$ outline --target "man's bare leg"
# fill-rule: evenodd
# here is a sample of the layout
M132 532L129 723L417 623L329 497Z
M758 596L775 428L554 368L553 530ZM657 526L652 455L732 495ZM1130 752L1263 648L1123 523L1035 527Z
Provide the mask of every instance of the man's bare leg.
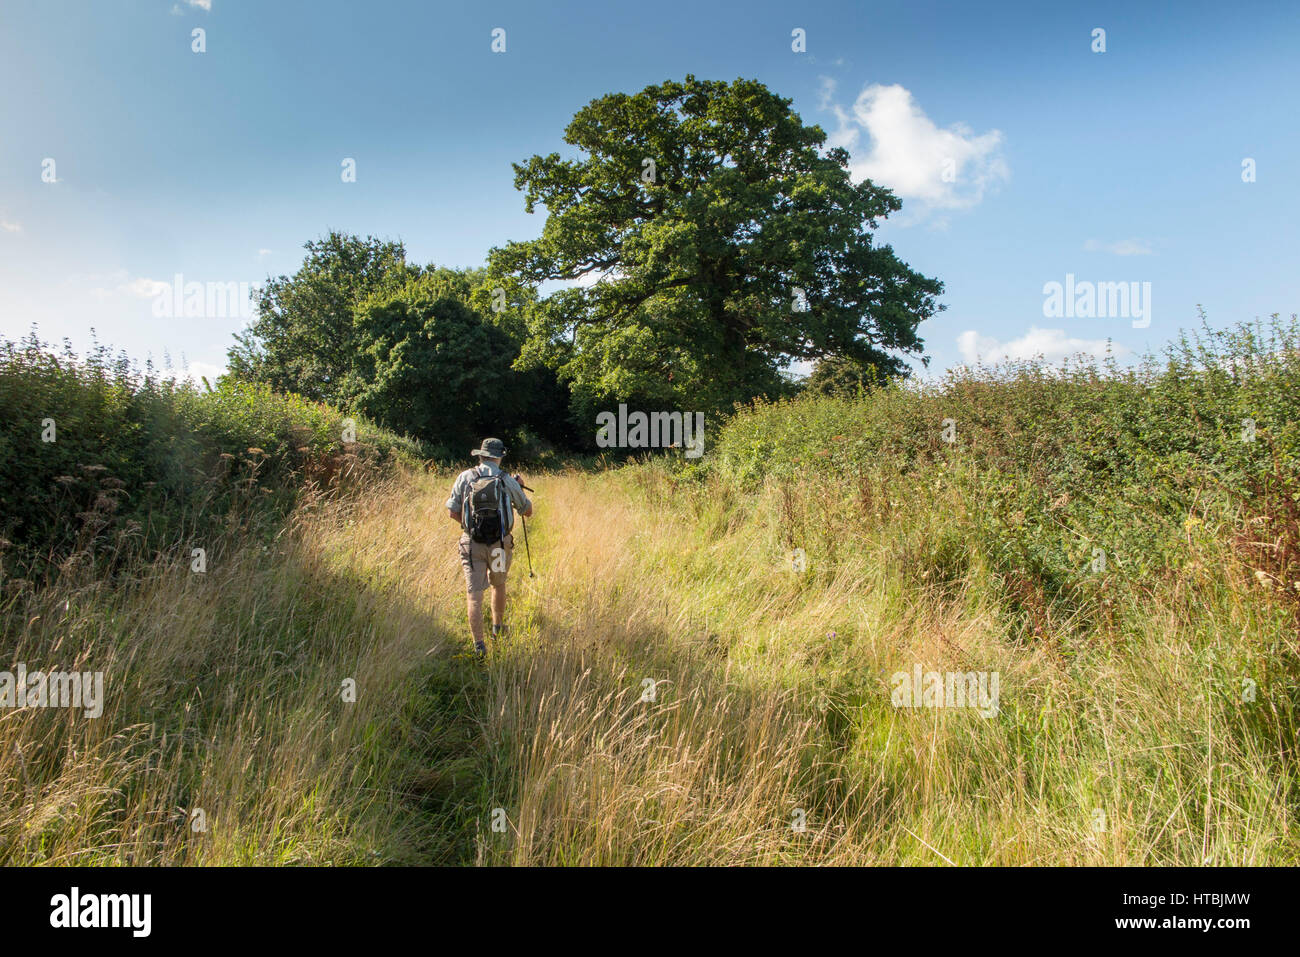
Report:
M503 582L501 585L492 585L491 611L493 624L495 628L503 624L506 604L506 586Z
M481 591L467 593L467 610L470 628L476 645L483 643L483 636L482 599L483 595Z

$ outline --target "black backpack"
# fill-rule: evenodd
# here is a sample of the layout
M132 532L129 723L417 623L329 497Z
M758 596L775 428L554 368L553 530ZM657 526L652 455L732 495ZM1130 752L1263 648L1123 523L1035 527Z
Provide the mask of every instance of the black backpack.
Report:
M502 497L505 492L502 481L502 473L481 475L471 482L467 495L469 504L465 527L472 541L480 543L504 542L506 532Z

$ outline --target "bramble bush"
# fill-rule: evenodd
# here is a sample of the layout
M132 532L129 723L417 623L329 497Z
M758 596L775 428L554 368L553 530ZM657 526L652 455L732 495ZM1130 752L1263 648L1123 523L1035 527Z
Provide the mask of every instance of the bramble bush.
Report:
M301 488L337 489L367 470L388 462L419 463L426 450L418 443L381 430L362 418L355 419L355 442L344 443L344 412L300 397L273 393L268 386L223 380L213 389L133 367L125 356L113 357L103 345L79 359L67 343L58 354L32 334L20 342L0 342L0 549L5 589L11 591L79 567L94 572L120 568L129 555L150 558L179 544L201 540L212 547L225 531L269 531L289 511Z
M959 369L932 383L890 381L852 396L807 396L746 406L725 424L713 444L710 475L742 495L766 484L806 490L803 506L788 502L781 517L785 535L831 557L862 524L915 522L924 508L946 509L953 525L969 526L960 539L968 551L955 567L983 566L998 583L1026 633L1041 633L1051 621L1103 622L1117 592L1140 595L1153 578L1183 573L1192 541L1207 535L1232 542L1235 553L1260 586L1300 608L1300 327L1295 316L1215 331L1202 319L1202 328L1132 368L1080 358L1056 370L1034 362ZM939 578L953 574L952 544L935 542L899 556Z

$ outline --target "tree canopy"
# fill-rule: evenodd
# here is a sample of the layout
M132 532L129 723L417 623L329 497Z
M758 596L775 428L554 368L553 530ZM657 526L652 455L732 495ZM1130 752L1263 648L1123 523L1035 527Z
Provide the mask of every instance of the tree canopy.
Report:
M232 376L366 414L387 427L430 442L450 455L461 456L484 434L498 434L517 447L573 446L578 442L568 418L569 392L548 368L514 369L526 332L523 317L536 295L509 277L492 280L484 269L455 269L407 264L403 244L334 232L306 244L305 262L294 276L269 280L259 296L257 317L228 353ZM508 292L510 309L492 295L497 289Z
M807 389L843 393L908 371L904 360L921 352L918 325L941 309L942 284L913 270L873 233L902 202L887 188L851 180L845 149L825 149L825 132L802 122L790 103L755 80L701 81L690 75L630 94L607 94L578 111L563 134L575 155L534 156L513 168L528 212L546 209L541 237L493 248L483 268L457 269L409 264L403 243L335 232L307 243L305 259L295 275L269 279L257 296L257 315L228 353L233 376L369 414L386 426L451 448L485 434L537 438L568 448L593 445L595 414L623 402L644 410L730 412L734 403L797 391L790 369L795 362L815 364ZM559 280L570 286L542 296L543 283Z
M346 387L355 409L405 434L432 439L452 448L462 444L467 451L478 438L500 428L503 413L518 413L518 405L513 399L511 365L519 350L508 334L488 323L450 291L448 277L428 273L391 292L379 292L358 306L355 316L356 339L362 347Z
M256 317L228 353L230 372L240 379L266 382L279 391L297 393L311 399L343 405L348 401L344 386L360 348L353 325L353 313L358 303L382 288L397 288L422 270L406 264L404 244L368 237L364 239L334 231L320 239L306 242L306 259L295 275L268 279L255 296Z
M514 165L516 187L524 192L529 213L542 204L548 213L541 237L492 249L489 268L533 286L549 279L586 281L540 300L530 312L523 361L547 364L572 385L578 407L635 398L656 406L714 410L788 388L781 374L794 361L841 357L892 375L906 372L901 356L920 353L917 325L937 311L942 284L907 267L888 245L875 245L871 231L902 203L886 188L851 181L846 150L821 151L826 136L818 126L805 126L786 100L754 80L702 81L688 75L684 82L667 81L632 95L616 92L593 101L576 114L563 136L581 155L566 159L555 153Z

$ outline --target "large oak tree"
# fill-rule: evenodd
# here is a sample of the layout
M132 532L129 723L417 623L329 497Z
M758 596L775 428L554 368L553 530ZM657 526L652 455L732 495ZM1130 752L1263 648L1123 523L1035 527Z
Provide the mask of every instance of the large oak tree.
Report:
M894 375L905 371L902 357L922 350L916 326L937 311L942 284L911 269L888 246L873 243L873 229L902 203L893 193L868 181L852 183L844 149L823 150L826 135L818 126L805 126L789 102L754 80L702 81L691 76L651 86L634 95L612 94L593 101L576 114L563 135L578 156L535 156L513 167L529 213L542 204L548 215L540 238L492 249L489 268L533 286L547 280L586 280L541 299L531 308L524 361L549 365L571 384L582 415L621 399L702 411L726 409L733 402L785 391L783 372L795 360L839 359Z

